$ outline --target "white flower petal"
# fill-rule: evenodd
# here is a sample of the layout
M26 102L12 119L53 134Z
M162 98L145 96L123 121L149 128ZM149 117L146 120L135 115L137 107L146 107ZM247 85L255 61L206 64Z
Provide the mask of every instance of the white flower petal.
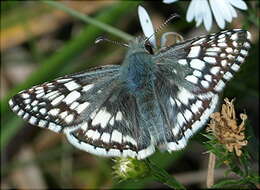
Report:
M236 18L237 16L236 10L234 8L230 3L228 3L228 7L231 14L233 18Z
M186 16L186 20L189 22L191 22L195 16L197 9L196 11L196 6L197 0L192 0L190 4L189 5Z
M179 0L163 0L163 4L164 3L168 4L173 3Z
M149 40L151 44L155 47L156 47L156 42L154 34L155 32L150 18L147 12L143 7L139 5L138 8L138 14L140 23L145 36L151 39L149 39Z
M196 21L196 27L197 27L202 23L203 15L201 14L199 15L197 15L195 19Z
M230 4L239 9L246 10L247 10L247 6L245 2L242 0L228 0Z
M212 25L212 16L211 11L209 6L208 1L205 1L205 3L203 3L203 11L204 9L203 19L204 25L207 31L209 31Z
M225 21L222 15L222 11L221 9L220 11L218 6L216 6L216 0L209 0L211 8L213 12L213 14L219 27L222 29L225 27Z
M230 3L225 0L214 0L215 3L214 4L215 8L216 6L217 8L220 12L222 15L222 16L226 21L231 22L232 20L232 16L228 8L228 5L226 4Z

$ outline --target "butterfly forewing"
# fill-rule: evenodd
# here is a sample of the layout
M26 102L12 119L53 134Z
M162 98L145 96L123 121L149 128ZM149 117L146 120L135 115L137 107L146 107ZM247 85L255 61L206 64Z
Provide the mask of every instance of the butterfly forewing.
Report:
M47 128L56 132L60 132L67 128L75 128L89 117L82 117L83 115L87 115L97 108L102 102L105 96L111 92L112 88L104 91L108 84L112 83L118 75L118 66L108 66L106 67L98 68L88 73L80 73L59 78L53 81L42 84L23 91L13 97L9 102L12 110L18 114L22 118L32 124L40 127Z
M192 39L170 47L163 48L154 58L157 59L158 67L156 86L157 94L161 101L161 108L165 115L165 126L171 129L171 134L166 147L169 151L177 150L185 146L189 137L205 124L209 116L215 110L218 100L218 95L223 89L227 81L229 81L238 70L244 61L250 47L250 33L243 30L231 30L227 31L223 31L219 33Z

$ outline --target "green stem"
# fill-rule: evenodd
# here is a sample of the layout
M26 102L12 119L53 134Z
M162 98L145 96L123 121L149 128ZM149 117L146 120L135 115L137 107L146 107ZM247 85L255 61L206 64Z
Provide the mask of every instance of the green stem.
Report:
M67 7L63 4L55 1L42 1L45 3L49 5L64 11L65 12L76 18L77 18L89 24L91 24L98 27L103 30L107 32L122 38L128 41L134 38L130 35L116 28L104 23L90 17L84 14Z

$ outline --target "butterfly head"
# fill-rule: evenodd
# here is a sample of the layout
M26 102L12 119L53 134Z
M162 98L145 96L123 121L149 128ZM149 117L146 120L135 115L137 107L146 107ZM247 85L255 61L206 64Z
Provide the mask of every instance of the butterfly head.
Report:
M154 53L153 47L152 45L147 39L147 38L142 37L138 37L134 39L135 40L130 41L128 45L129 49L128 54L143 53L149 55L155 54Z

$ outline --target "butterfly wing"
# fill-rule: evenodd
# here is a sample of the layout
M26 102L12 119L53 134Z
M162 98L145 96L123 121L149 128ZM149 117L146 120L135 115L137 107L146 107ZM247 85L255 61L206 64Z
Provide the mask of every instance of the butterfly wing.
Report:
M82 112L86 114L97 107L101 104L102 98L107 96L111 90L105 91L102 90L108 85L107 83L114 81L118 73L118 66L107 66L94 69L87 73L80 73L59 78L51 82L47 82L43 84L35 86L27 90L22 91L13 97L9 102L10 107L19 116L33 125L36 125L40 127L47 128L56 132L60 132L64 130L64 128L73 128L86 119L82 117ZM98 99L101 101L93 101ZM101 93L98 93L99 89Z
M111 95L101 106L92 113L89 120L75 130L65 132L70 143L78 148L97 155L106 156L114 156L131 157L141 159L151 155L154 151L154 146L150 143L150 138L145 138L148 132L143 130L139 127L140 123L140 114L137 109L136 100L133 96L129 94L122 88L116 88Z
M236 30L223 31L219 33L195 38L173 46L164 48L155 55L154 59L157 64L158 68L156 84L156 91L162 111L164 114L165 126L171 129L172 134L167 137L168 142L166 149L170 151L181 149L185 146L189 137L205 124L207 119L214 110L218 101L218 94L223 90L225 83L231 79L236 71L237 72L247 56L250 45L250 33L243 30Z
M145 136L145 131L137 129L140 122L138 120L139 114L136 108L136 103L134 98L130 95L126 93L118 79L119 75L119 66L107 66L96 68L89 71L62 77L50 82L35 86L27 90L21 92L14 96L9 102L11 108L18 116L32 124L43 128L47 128L55 132L64 132L69 142L80 149L97 155L108 156L127 156L141 158L147 157L154 152L154 148Z

